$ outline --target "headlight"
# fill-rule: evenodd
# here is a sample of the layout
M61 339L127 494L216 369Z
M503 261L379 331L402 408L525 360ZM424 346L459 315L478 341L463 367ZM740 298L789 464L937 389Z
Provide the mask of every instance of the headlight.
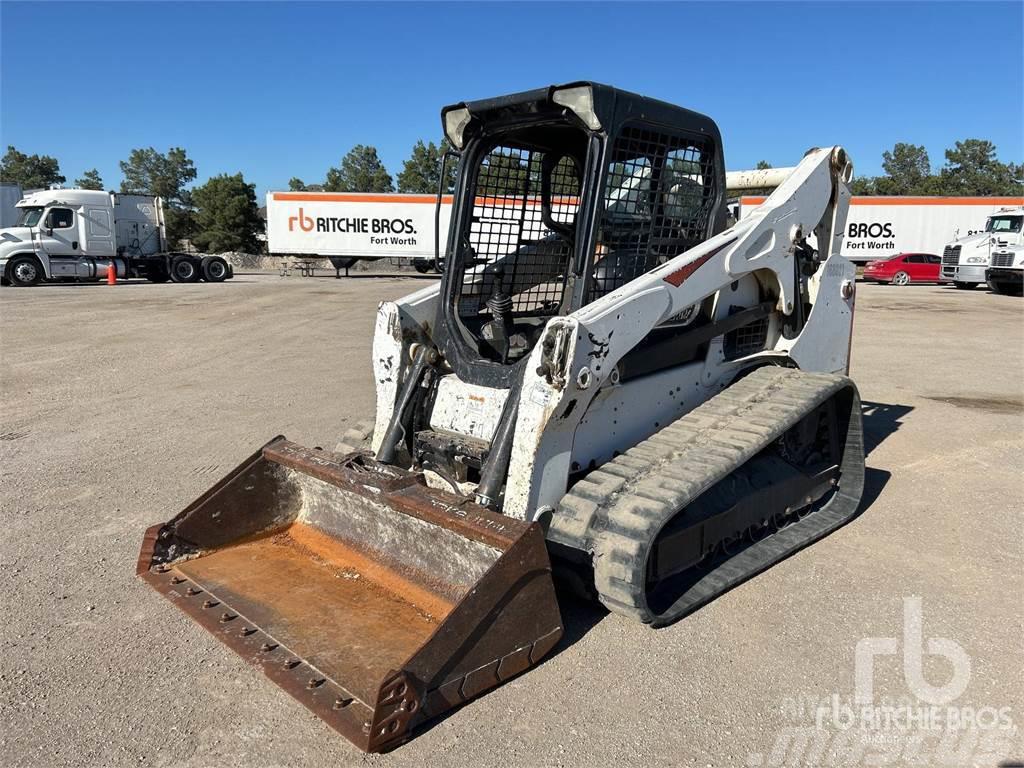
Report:
M601 129L601 124L594 109L593 91L589 85L580 85L555 90L550 97L554 103L569 109L574 113L592 130L596 131Z
M984 257L973 256L966 259L966 263L970 264L974 264L987 263L988 259Z
M471 119L471 115L468 109L464 107L457 107L446 111L443 115L443 122L445 133L449 141L456 149L461 151L464 147L464 132Z

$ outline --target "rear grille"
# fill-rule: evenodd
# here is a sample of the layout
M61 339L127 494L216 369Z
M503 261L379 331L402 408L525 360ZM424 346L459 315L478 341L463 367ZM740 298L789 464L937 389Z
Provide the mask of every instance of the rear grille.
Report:
M992 267L1009 267L1013 266L1014 257L1013 253L1008 252L1006 253L999 253L993 254L991 264Z
M943 251L942 260L942 264L958 264L961 250L961 246L957 245L958 246L946 246Z

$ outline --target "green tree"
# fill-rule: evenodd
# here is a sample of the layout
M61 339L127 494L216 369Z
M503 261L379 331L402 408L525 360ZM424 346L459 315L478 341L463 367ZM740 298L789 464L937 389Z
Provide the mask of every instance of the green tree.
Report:
M97 169L93 168L84 172L82 176L74 182L76 188L88 190L103 190L103 182Z
M851 194L859 196L867 196L876 194L874 187L875 178L871 177L855 177L850 183Z
M306 185L302 180L296 177L294 177L289 180L289 190L295 192L307 191L314 192L323 191L323 185L319 184Z
M426 144L421 140L417 141L397 178L399 192L427 194L436 192L440 178L441 162L444 155L450 148L447 138L442 138L440 147L431 142ZM449 193L453 191L456 175L456 162L450 159L445 170L444 192Z
M902 195L969 196L1018 195L1024 192L1024 167L1012 163L1004 164L997 159L995 145L990 141L974 139L955 142L955 147L945 151L946 163L939 173L932 173L928 154L923 146L897 142L892 151L883 152L883 164L884 175L876 177L862 177L854 180L850 187L854 195Z
M884 151L882 166L886 174L876 182L879 194L892 195L904 195L921 194L931 174L930 159L924 146L900 142L895 144L892 151Z
M580 194L580 174L575 161L567 156L561 157L551 172L551 195L576 196ZM534 187L531 193L535 194L539 192L539 188Z
M192 190L192 198L196 207L195 220L195 233L191 239L200 250L211 252L240 251L249 253L258 252L260 245L256 235L264 230L264 224L259 214L254 185L246 183L242 173L232 175L224 174L212 177L204 184Z
M19 184L25 190L30 189L47 188L51 185L64 183L65 178L60 172L58 161L54 157L43 155L27 155L17 150L14 146L8 145L6 153L0 161L0 181Z
M773 168L772 164L765 160L759 160L754 168L757 170L765 170Z
M323 189L333 192L391 192L395 190L392 178L380 160L375 147L360 144L355 146L342 160L339 168L329 168Z
M184 149L177 147L170 148L165 155L150 147L132 150L127 161L120 161L120 167L124 177L121 186L122 194L143 194L159 196L164 199L167 239L173 248L182 238L192 235L192 207L185 185L194 180L197 175L196 168Z
M526 180L529 174L527 163L522 160L517 152L503 151L497 148L482 161L478 177L476 193L485 195L508 196L522 195L526 187Z
M193 163L184 149L175 147L164 154L151 147L143 149L133 149L127 161L121 161L119 165L124 177L121 186L121 192L128 194L144 194L160 196L166 201L179 202L185 186L196 178L197 172Z
M940 174L946 194L959 195L1003 195L1020 193L1021 188L1019 167L1012 164L1004 164L996 158L996 147L991 141L974 139L955 142L954 148L945 150L946 163Z

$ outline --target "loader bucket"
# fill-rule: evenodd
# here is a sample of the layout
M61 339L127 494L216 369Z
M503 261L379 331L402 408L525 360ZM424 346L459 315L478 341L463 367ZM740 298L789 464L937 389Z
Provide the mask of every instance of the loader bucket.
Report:
M361 453L340 456L275 438L168 523L152 526L146 533L138 563L138 575L365 752L385 751L408 739L414 728L536 664L558 642L563 630L542 531L537 525L510 519L451 494L426 487L420 474L381 464Z

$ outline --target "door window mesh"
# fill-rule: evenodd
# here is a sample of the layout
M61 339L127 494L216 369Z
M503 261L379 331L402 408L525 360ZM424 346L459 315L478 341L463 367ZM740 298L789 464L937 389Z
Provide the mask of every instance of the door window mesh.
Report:
M601 297L692 247L707 238L716 194L712 141L676 136L650 129L631 126L624 128L613 144L604 190L602 214L587 297L588 302Z
M511 298L513 315L544 316L558 314L571 261L576 217L579 205L579 175L574 160L566 155L545 165L544 152L509 146L497 146L482 159L477 175L473 208L467 235L468 245L460 278L458 309L460 316L467 319L489 313L485 303L499 290ZM549 222L545 222L542 195L544 176L549 186L550 210Z

